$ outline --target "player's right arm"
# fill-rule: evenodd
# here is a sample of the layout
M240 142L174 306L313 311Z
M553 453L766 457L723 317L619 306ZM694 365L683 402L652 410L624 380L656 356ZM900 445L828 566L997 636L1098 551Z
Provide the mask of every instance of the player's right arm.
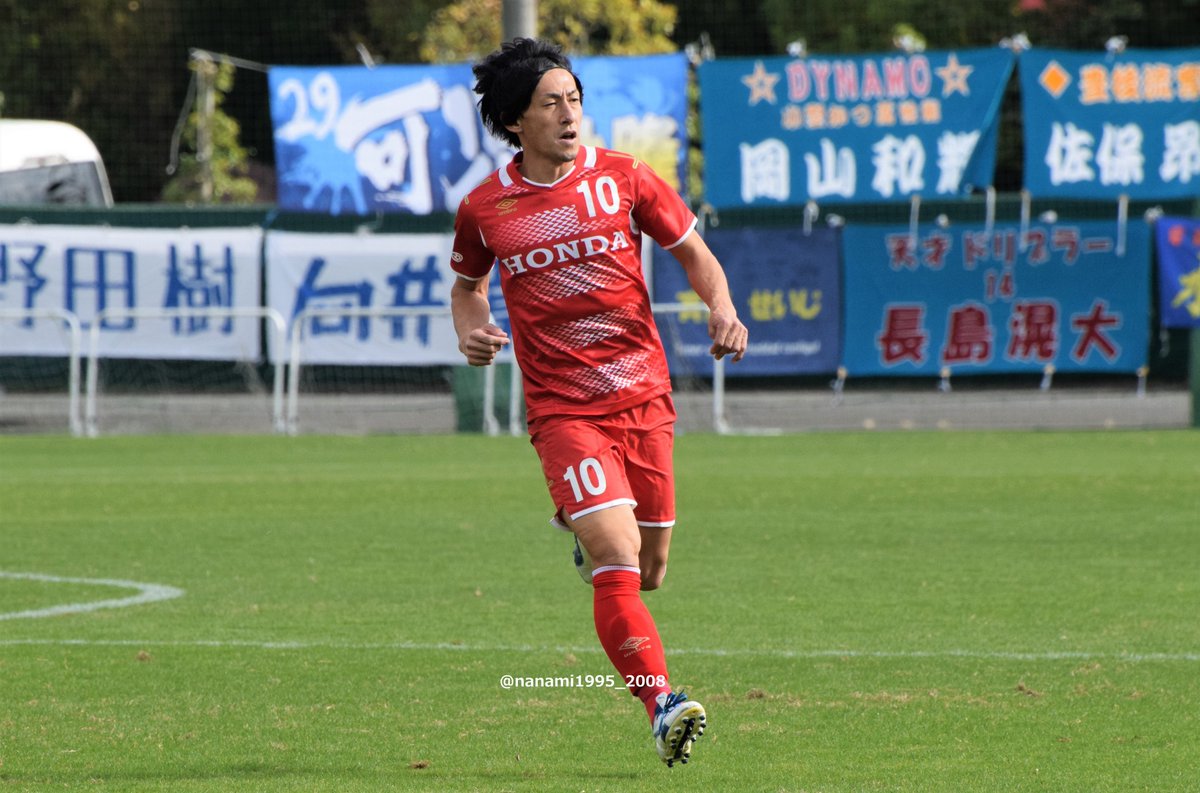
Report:
M509 341L508 335L491 321L490 304L488 296L488 284L495 256L485 245L471 208L471 195L461 203L455 221L455 235L451 258L451 267L458 276L450 291L452 318L457 335L459 349L471 366L486 366L491 364L498 353Z
M490 305L488 299L488 277L472 280L459 276L451 288L451 306L453 321L459 340L459 348L471 366L485 366L491 364L501 349L509 343L509 337L502 329L490 322Z

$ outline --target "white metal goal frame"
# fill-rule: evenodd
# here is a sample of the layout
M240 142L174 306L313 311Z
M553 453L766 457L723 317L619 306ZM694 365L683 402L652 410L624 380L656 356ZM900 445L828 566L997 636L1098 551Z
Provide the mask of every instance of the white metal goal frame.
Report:
M711 414L713 431L718 434L726 435L734 432L727 419L725 395L725 358L712 358L712 399ZM655 303L650 306L653 314L678 314L700 312L706 316L710 313L708 307L702 303Z
M68 423L71 434L79 438L83 433L83 420L80 409L80 392L82 345L82 328L78 315L66 309L48 308L30 308L26 309L0 309L0 320L28 320L49 319L58 320L64 323L68 329Z
M336 318L355 319L361 318L382 319L411 318L451 318L450 307L372 307L350 306L319 306L302 309L293 316L287 333L288 345L287 350L288 370L285 427L289 435L299 434L299 390L300 374L303 363L304 328L311 320ZM484 394L484 429L491 435L499 434L498 423L491 411L494 407L495 374L492 367L486 367Z
M133 319L201 319L252 318L268 321L275 332L277 339L281 341L285 338L285 322L282 314L271 307L241 307L122 308L107 308L97 312L88 330L88 345L84 429L88 437L99 436L97 411L98 403L100 344L102 326L106 320ZM272 392L272 421L275 432L281 433L285 431L284 414L284 373L281 366L275 365Z

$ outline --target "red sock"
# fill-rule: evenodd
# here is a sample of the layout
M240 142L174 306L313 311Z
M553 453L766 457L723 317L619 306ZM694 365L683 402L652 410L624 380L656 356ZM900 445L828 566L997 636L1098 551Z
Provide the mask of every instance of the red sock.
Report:
M597 634L608 657L629 687L632 694L641 699L651 720L654 716L655 698L658 694L669 690L666 661L655 623L640 596L640 573L634 568L604 568L593 574L594 600L594 617Z

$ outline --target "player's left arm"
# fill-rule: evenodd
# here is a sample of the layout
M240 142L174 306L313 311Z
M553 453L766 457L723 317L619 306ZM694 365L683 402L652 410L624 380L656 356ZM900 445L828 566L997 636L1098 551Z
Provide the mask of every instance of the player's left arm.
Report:
M734 362L741 361L746 351L748 340L748 330L738 317L722 267L701 236L694 229L683 241L669 249L684 269L690 285L710 310L708 331L713 343L709 352L718 359L730 354Z
M731 354L733 362L740 361L746 352L749 331L738 318L731 296L727 280L720 263L696 230L696 218L672 187L668 185L649 167L636 162L628 173L634 198L634 209L631 214L642 230L673 254L683 267L692 288L710 310L708 331L713 343L709 351L717 360Z

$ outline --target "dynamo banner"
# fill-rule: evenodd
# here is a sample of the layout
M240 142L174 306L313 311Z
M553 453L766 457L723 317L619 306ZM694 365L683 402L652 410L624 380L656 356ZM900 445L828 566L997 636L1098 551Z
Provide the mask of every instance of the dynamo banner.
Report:
M846 296L844 362L851 376L886 375L939 375L945 367L956 375L1044 371L1048 364L1060 372L1132 372L1146 364L1149 340L1149 228L1144 222L1128 223L1125 253L1118 252L1118 224L1104 220L1046 225L996 224L990 232L983 226L920 226L914 238L909 227L854 225L843 229Z
M260 360L262 319L254 316L205 316L198 314L165 318L146 315L190 309L258 309L260 305L260 263L262 232L260 228L177 229L143 229L94 226L0 225L0 310L66 310L78 316L85 335L95 322L100 322L100 353L106 357L229 360ZM68 350L61 320L31 319L0 320L0 355L61 356Z
M1159 267L1159 309L1160 323L1163 327L1180 328L1200 328L1200 222L1189 218L1160 217L1156 224L1156 244Z
M839 361L840 307L837 230L819 226L807 234L799 230L751 229L709 229L703 237L725 270L738 314L749 330L749 349L742 361L725 367L726 377L825 373L835 371ZM702 309L679 315L679 322L667 322L665 317L657 317L673 373L683 369L707 376L712 370L706 313L677 259L656 246L653 273L655 303L693 303Z
M267 303L285 317L291 338L294 324L301 323L301 362L314 364L399 365L442 365L465 364L449 312L450 289L456 277L449 265L453 237L449 234L392 234L388 235L326 234L270 231L267 235ZM491 300L498 325L509 330L497 279L493 278ZM367 316L366 311L411 308L418 316ZM279 362L284 352L273 343L269 350L271 362ZM353 313L327 313L349 310Z
M1118 54L1033 49L1021 54L1019 67L1025 147L1024 173L1027 189L1034 195L1093 199L1126 195L1134 199L1157 200L1200 196L1200 49L1126 50Z
M1000 103L1016 57L1009 49L994 48L870 56L734 59L708 60L699 66L706 174L706 200L715 207L800 205L809 202L875 202L905 200L913 196L959 196L993 184Z
M479 116L470 64L449 65L387 65L376 67L272 67L268 72L278 177L278 202L282 209L344 214L455 212L462 198L493 170L510 162L514 152L487 132ZM622 150L642 159L682 194L686 194L687 152L685 132L688 68L685 54L575 58L572 63L584 87L583 143Z

